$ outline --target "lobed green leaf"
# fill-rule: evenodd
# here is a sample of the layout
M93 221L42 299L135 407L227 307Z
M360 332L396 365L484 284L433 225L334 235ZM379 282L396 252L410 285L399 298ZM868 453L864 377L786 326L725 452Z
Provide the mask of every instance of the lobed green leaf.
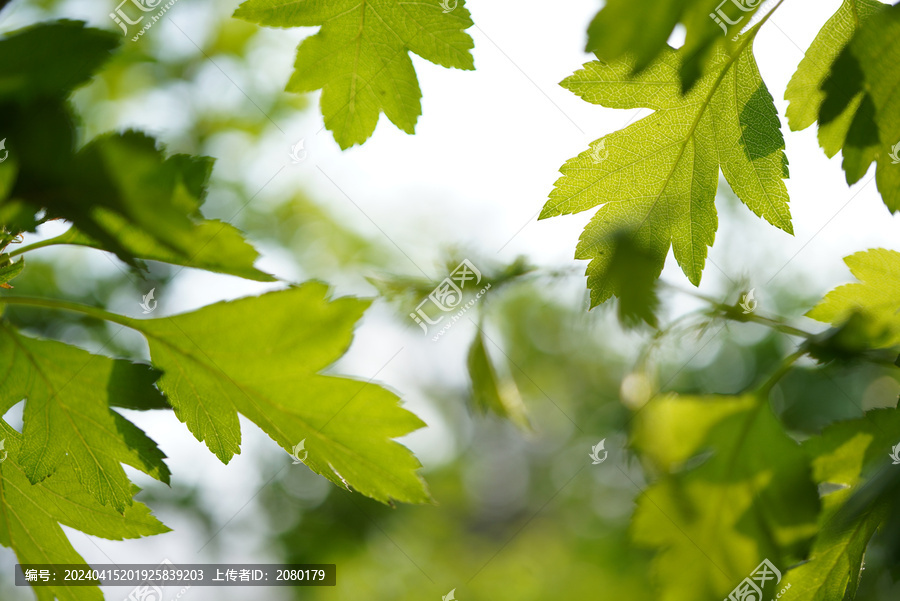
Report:
M152 386L159 375L146 367L90 353L62 343L26 337L7 324L0 324L0 369L6 375L0 385L0 413L4 413L24 398L23 439L19 451L19 463L32 484L52 476L67 459L82 486L102 505L108 504L121 513L132 503L132 486L121 464L127 464L168 484L170 473L163 460L165 456L141 430L110 408L118 398L127 399L130 405L159 403L160 392Z
M427 2L408 2L394 0L246 0L235 12L235 17L265 26L278 27L321 26L318 33L304 40L298 48L294 74L287 85L287 91L302 93L322 89L321 107L325 123L342 149L364 142L372 135L382 112L405 133L413 134L421 110L421 93L409 51L443 67L472 70L475 66L470 51L475 44L465 30L474 25L463 0L452 0L453 10L445 10L438 0Z
M784 178L788 177L784 143L774 103L761 78L752 53L751 43L735 56L719 53L715 72L708 74L685 96L680 95L677 75L682 55L669 48L644 70L632 75L635 63L626 61L613 63L591 62L561 84L591 103L618 108L654 108L652 115L594 142L589 149L565 163L540 219L600 207L579 240L575 258L591 260L587 272L593 307L617 292L609 281L616 232L629 232L634 242L648 255L650 271L660 274L670 247L682 269L692 283L699 284L708 251L714 240L717 224L715 202L719 168L737 195L753 212L786 232L793 233Z
M339 485L352 488L379 501L427 502L430 498L421 479L414 472L421 465L407 449L390 439L405 435L425 425L415 415L398 406L396 395L375 384L320 373L342 355L351 343L353 328L370 303L349 297L328 301L326 285L309 283L302 286L235 301L217 303L190 313L160 319L123 321L148 337L153 365L165 372L158 385L166 394L179 419L226 464L240 449L239 413L251 420L288 452L305 440L306 466Z

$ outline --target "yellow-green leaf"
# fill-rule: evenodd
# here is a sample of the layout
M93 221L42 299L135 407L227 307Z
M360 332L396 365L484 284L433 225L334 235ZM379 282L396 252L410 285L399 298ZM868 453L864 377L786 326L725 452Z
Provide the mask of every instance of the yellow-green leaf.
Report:
M859 282L842 285L830 291L820 303L806 314L811 318L837 326L845 323L856 313L864 320L873 336L869 341L872 347L889 347L900 343L900 252L884 249L871 249L845 257L845 262Z
M670 48L639 74L633 74L633 64L627 60L613 63L591 62L561 84L591 103L616 108L652 108L654 114L594 142L589 149L565 163L540 219L599 207L576 247L576 258L592 260L586 272L594 306L606 301L616 290L607 283L615 232L626 231L645 252L657 274L661 271L670 247L689 281L699 285L709 246L713 244L718 220L714 204L720 168L736 194L752 211L776 226L792 234L786 186L787 161L775 105L761 79L749 42L735 58L720 52L715 71L702 78L688 94L681 96L678 81L679 54Z
M409 51L447 68L475 69L470 51L474 43L465 30L473 25L464 0L453 0L444 6L439 0L408 2L401 0L247 0L237 10L234 17L271 27L321 27L318 33L304 40L298 49L294 73L287 86L288 91L300 93L322 89L321 106L326 126L343 149L365 142L372 134L382 112L403 131L412 134L421 111L421 93Z
M123 320L147 336L153 365L165 372L158 385L166 394L179 419L225 463L240 450L239 413L249 418L288 452L304 440L307 467L340 485L350 487L381 501L426 502L430 498L421 479L414 472L421 465L406 448L390 439L405 435L425 425L415 415L399 406L397 396L376 384L322 373L346 351L352 339L353 328L370 303L353 298L327 299L327 286L310 282L303 286L234 301L217 303L187 314L151 320Z

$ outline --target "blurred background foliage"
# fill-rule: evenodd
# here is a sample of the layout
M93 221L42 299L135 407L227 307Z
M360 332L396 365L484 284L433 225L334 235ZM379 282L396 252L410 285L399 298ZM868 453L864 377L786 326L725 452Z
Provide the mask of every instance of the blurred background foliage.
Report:
M445 274L464 257L481 268L493 288L446 338L454 340L442 356L443 373L412 374L398 386L402 398L415 397L430 407L428 422L452 442L439 459L426 459L423 472L437 505L388 507L338 489L306 469L285 471L283 454L259 454L260 480L272 482L249 505L252 527L240 526L247 548L265 548L275 562L337 563L338 588L267 589L271 599L436 599L454 587L460 600L623 599L633 601L656 599L651 568L652 551L631 543L629 520L648 482L626 439L633 415L660 392L737 394L766 380L799 340L763 323L723 319L725 311L695 301L696 309L669 315L670 301L686 293L669 287L660 288L660 332L623 318L628 328L619 327L616 307L608 304L588 313L581 266L532 267L526 257L507 265L492 264L484 248L448 249L433 274ZM417 326L407 316L438 281L408 272L408 264L387 241L349 227L327 203L300 187L283 197L251 203L260 186L241 167L241 159L280 136L279 125L309 107L309 98L282 93L283 84L259 62L264 48L287 45L271 32L229 17L232 5L200 0L181 0L206 27L196 45L159 34L128 42L92 83L76 92L72 102L83 121L79 140L140 123L139 115L164 113L167 127L157 132L170 151L218 157L204 214L230 221L296 281L313 278L381 298L365 326L389 329L424 353ZM900 383L896 368L869 363L833 362L824 367L802 361L772 388L769 401L778 418L798 441L816 435L833 422L861 417L866 410L896 405ZM191 271L156 263L142 275L110 256L77 247L31 253L26 273L14 282L17 293L67 299L113 309L132 304L152 286L162 300ZM112 338L106 325L74 315L14 307L5 316L27 331L118 356L141 358L146 351L126 338ZM175 472L172 489L150 481L139 497L159 515L176 516L210 537L223 526L209 506L209 497ZM875 601L900 599L888 531L876 535L869 549L858 599ZM30 22L67 15L102 22L115 1L32 0L12 3L0 16ZM782 320L814 326L801 316L816 299L796 298L793 290L768 289L766 308ZM603 438L610 457L603 465L590 465L588 451ZM31 592L9 587L10 570L2 570L3 598L29 599ZM224 539L213 540L201 560L227 557ZM217 599L222 589L191 590L190 599ZM737 284L720 295L736 303L742 290ZM220 69L244 92L238 94L217 75ZM520 426L497 415L520 410ZM233 494L247 498L254 492L234 482ZM467 370L488 369L492 377L476 376L474 386Z

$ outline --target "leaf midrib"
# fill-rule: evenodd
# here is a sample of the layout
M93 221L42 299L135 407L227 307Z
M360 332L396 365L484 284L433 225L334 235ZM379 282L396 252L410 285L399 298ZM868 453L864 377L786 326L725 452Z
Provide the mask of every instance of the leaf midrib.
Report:
M140 331L149 338L153 338L173 351L181 355L202 367L215 377L224 377L252 403L257 410L286 441L288 437L270 420L266 412L261 410L260 405L251 393L257 394L261 401L278 410L290 414L303 424L313 435L321 441L339 448L358 461L372 467L373 471L381 473L383 477L405 490L405 483L376 463L363 456L337 439L327 437L311 425L303 415L291 411L279 404L268 399L267 395L261 393L254 388L237 383L223 370L217 366L214 362L210 365L161 336L152 334L136 325L131 326ZM335 377L337 376L326 376L317 373L311 375L321 377ZM140 324L142 320L132 320L132 324ZM236 413L240 413L237 409L232 402L232 408ZM333 472L343 479L343 477L332 467ZM337 377L342 380L356 381L348 378ZM370 385L363 382L364 387Z

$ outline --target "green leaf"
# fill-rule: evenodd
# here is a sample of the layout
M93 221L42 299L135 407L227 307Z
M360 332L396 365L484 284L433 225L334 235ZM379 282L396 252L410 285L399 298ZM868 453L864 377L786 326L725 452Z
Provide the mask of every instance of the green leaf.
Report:
M605 243L610 247L605 268L599 279L601 287L596 292L598 298L607 298L614 294L618 299L617 313L620 323L626 327L634 327L643 322L655 328L658 324L656 313L659 307L659 299L656 288L659 271L653 253L636 243L635 237L629 231L615 232Z
M531 427L524 404L514 382L501 380L498 376L496 369L486 349L483 332L479 329L470 348L467 359L467 366L472 386L472 398L475 408L483 414L490 411L499 416L507 418L521 428L527 430Z
M814 476L817 483L830 485L832 490L824 495L820 527L807 562L788 572L785 577L785 584L791 584L791 596L799 601L841 601L855 598L867 543L888 514L888 508L884 503L848 521L843 511L846 502L863 481L864 468L878 462L884 462L888 451L894 443L893 435L900 430L900 412L894 409L869 411L864 418L838 423L828 427L821 435L805 442L803 446L813 458Z
M208 269L263 281L273 281L272 277L253 268L257 254L232 226L218 221L204 221L199 213L212 165L212 159L176 155L166 158L155 148L155 140L137 132L98 137L76 157L69 205L63 213L83 229L86 236L75 235L72 243L104 248L121 249L116 253L126 259L137 257ZM91 195L92 203L86 206L76 202L75 193L84 194L86 189Z
M326 125L342 149L365 142L372 134L382 112L403 131L412 134L421 111L421 93L409 51L447 68L475 69L470 51L475 44L465 30L473 25L464 0L454 1L455 8L447 13L438 0L427 2L407 2L398 0L247 0L237 9L234 16L261 25L275 27L321 27L318 33L304 40L298 49L294 73L287 85L287 91L302 93L322 89L321 107Z
M109 31L87 28L83 22L63 20L55 22L38 24L6 35L0 42L0 98L26 104L36 99L50 96L62 98L79 86L88 82L95 71L105 63L119 44L119 36Z
M118 42L116 37L108 32L85 28L82 23L62 22L30 28L0 40L0 58L9 58L0 68L0 130L9 142L17 167L3 170L4 183L8 172L11 182L0 201L0 215L20 215L13 208L26 201L33 211L46 209L48 218L63 218L72 222L81 234L72 233L72 242L108 250L135 267L142 258L207 269L262 281L273 281L272 277L252 267L258 253L244 241L236 229L218 221L204 221L200 212L213 160L176 155L167 158L157 149L155 140L137 132L99 136L76 153L74 136L75 122L65 98L74 87L87 81L95 70L100 68ZM25 73L17 66L23 63L29 68Z
M786 111L786 116L792 130L797 131L807 128L818 119L820 109L826 94L820 89L826 78L835 59L850 40L861 24L884 7L882 3L875 0L844 0L837 12L828 20L819 32L806 52L785 91L785 98L790 103ZM820 139L827 135L820 132ZM836 149L827 156L834 156ZM835 122L831 127L839 127ZM845 129L850 125L845 122Z
M73 528L87 534L113 540L132 539L171 531L151 514L149 508L138 502L131 504L122 514L97 502L93 495L84 490L75 474L72 460L68 458L63 461L53 476L33 486L19 460L22 442L21 436L4 422L0 421L0 429L4 450L0 452L5 458L0 465L0 544L13 549L20 563L54 564L85 564L84 559L74 550L60 524ZM103 601L103 595L97 587L81 587L52 586L32 588L40 601ZM132 485L130 492L131 497L140 490Z
M654 108L654 114L594 142L589 149L565 163L540 219L600 207L579 241L575 258L591 260L587 272L593 307L607 300L615 290L606 280L613 254L613 233L626 230L647 254L657 275L661 273L670 245L680 266L693 284L699 284L709 245L713 243L718 222L714 203L720 169L739 198L758 215L787 232L792 233L787 191L783 180L787 175L787 161L776 110L747 44L737 57L718 55L717 70L703 78L686 96L681 95L678 83L679 54L669 49L638 75L631 75L634 64L625 60L610 64L593 61L561 84L589 102L613 108Z
M351 343L353 328L370 303L349 297L328 301L326 285L312 283L294 288L230 302L221 302L187 314L162 319L122 321L147 335L153 364L165 372L158 384L166 394L179 419L226 464L239 451L240 435L238 412L254 422L288 452L303 440L308 454L305 465L339 485L353 488L380 501L426 502L430 497L415 471L421 465L407 449L390 439L405 435L425 425L415 415L398 406L396 396L378 385L320 373L341 356Z
M608 0L590 24L588 30L587 52L594 52L601 61L615 63L630 58L634 60L633 70L638 73L660 59L667 52L669 39L679 22L684 25L686 32L683 54L685 60L678 66L682 92L690 90L704 74L715 71L716 55L723 50L732 51L739 32L749 24L760 4L760 0L742 0L730 2L718 0Z
M19 179L14 194L73 222L76 227L57 238L54 243L78 244L110 251L129 264L139 265L135 259L149 259L215 271L261 281L274 281L271 276L252 267L258 255L233 226L214 220L204 220L200 212L212 164L210 159L176 155L166 158L156 147L156 141L136 131L96 138L54 174L41 173L40 167Z
M824 95L819 115L821 143L831 157L838 149L843 149L844 159L843 166L848 184L854 183L864 176L872 162L876 162L876 183L886 205L892 212L900 211L900 173L892 157L900 151L900 96L896 93L900 84L900 50L895 42L900 34L900 6L885 6L877 13L877 17L865 20L832 64L830 74L821 85Z
M846 323L855 313L864 319L871 333L869 342L872 348L884 348L900 344L900 252L883 249L872 249L847 256L844 261L859 282L840 286L829 292L819 304L806 314L811 318L837 326Z
M4 413L24 397L23 432L24 438L20 451L20 465L31 482L38 483L51 476L68 457L81 484L102 505L108 504L121 513L132 503L132 485L120 464L128 464L168 484L169 472L163 461L165 456L141 430L110 409L111 399L131 396L130 404L146 397L149 404L160 393L152 386L158 375L146 367L89 353L59 342L34 339L24 336L8 325L0 324L0 369L6 376L0 386L0 412Z
M766 557L783 570L803 554L806 541L815 533L818 501L806 454L783 430L765 400L754 396L732 397L685 397L669 396L652 401L637 415L633 438L634 445L662 475L640 496L633 522L633 535L637 543L659 549L655 562L663 601L692 601L724 597Z
M137 227L130 225L112 212L97 216L106 232L110 233L132 257L162 262L231 275L264 282L276 281L274 277L253 267L259 255L255 249L243 239L241 232L229 224L216 220L201 220L195 224L191 251L196 253L189 257L184 253L174 252ZM86 246L103 250L105 246L73 227L56 239L56 243Z

